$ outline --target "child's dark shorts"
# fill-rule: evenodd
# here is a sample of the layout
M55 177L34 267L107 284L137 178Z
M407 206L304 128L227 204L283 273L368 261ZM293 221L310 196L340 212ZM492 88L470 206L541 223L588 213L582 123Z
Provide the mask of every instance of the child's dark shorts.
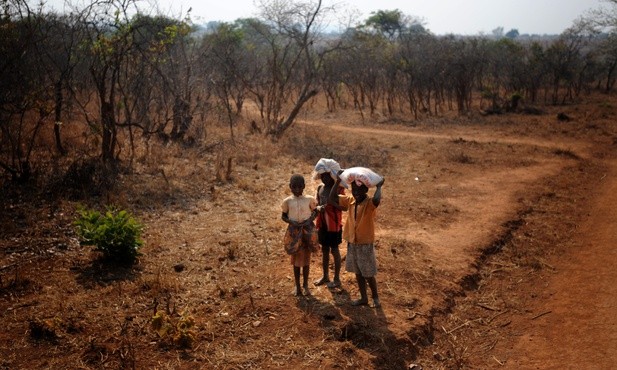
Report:
M318 236L319 244L323 246L327 246L334 247L338 246L342 241L342 231L334 232L327 231L325 228L319 228L318 231Z

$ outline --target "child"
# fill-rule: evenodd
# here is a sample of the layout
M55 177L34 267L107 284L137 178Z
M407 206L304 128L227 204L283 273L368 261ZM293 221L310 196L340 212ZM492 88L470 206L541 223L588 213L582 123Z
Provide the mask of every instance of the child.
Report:
M323 207L317 217L316 224L318 231L318 239L322 249L322 260L323 276L314 283L317 286L327 283L327 288L335 288L341 286L340 276L341 262L341 256L339 246L342 240L342 207L328 203L328 199L335 182L331 174L327 169L316 166L315 171L315 176L319 176L323 184L318 187L317 192L317 196L318 204ZM334 277L332 282L329 278L329 257L331 251L334 261ZM344 194L344 188L338 186L339 194ZM341 168L337 163L333 161L337 166L335 173Z
M346 262L346 271L355 273L360 293L360 299L352 301L352 305L356 306L363 305L368 305L367 282L371 290L374 307L381 307L378 295L376 278L377 268L374 247L374 220L376 213L376 209L379 205L381 200L381 188L385 180L382 177L380 182L376 184L376 189L373 197L368 197L368 187L359 181L351 181L352 195L339 195L337 191L342 170L337 173L337 179L329 196L329 204L338 205L347 212L347 219L343 231L343 237L348 243Z
M300 283L300 269L302 268L304 295L310 295L308 284L309 270L311 252L316 248L317 240L313 222L319 210L316 199L312 196L306 196L302 194L305 187L305 182L303 176L296 174L291 176L289 185L292 195L284 199L282 206L282 220L289 224L284 239L284 245L287 253L291 255L291 262L293 266L295 285L293 295L297 296L301 294Z

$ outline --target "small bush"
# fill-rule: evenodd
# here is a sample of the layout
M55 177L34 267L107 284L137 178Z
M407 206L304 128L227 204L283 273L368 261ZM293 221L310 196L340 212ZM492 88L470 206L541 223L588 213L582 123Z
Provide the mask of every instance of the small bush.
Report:
M192 316L184 311L180 316L174 315L167 315L163 312L159 311L151 318L151 327L157 334L161 341L170 343L180 348L191 348L196 339L196 335L194 331L194 320Z
M127 212L123 210L116 210L112 208L108 208L104 215L95 210L80 209L78 218L75 223L77 233L81 240L80 244L95 246L97 250L103 253L105 259L124 264L133 264L139 254L138 249L144 244L140 237L143 226L138 222Z

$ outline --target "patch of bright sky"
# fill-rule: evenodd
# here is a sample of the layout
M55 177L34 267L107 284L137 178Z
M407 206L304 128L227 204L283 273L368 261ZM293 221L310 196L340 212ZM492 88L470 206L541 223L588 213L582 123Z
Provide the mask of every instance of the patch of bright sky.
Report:
M559 34L572 25L574 21L592 9L596 9L607 4L605 0L416 0L381 0L377 2L373 0L346 1L341 0L324 0L323 5L336 5L338 15L352 15L352 25L362 22L374 11L399 9L406 15L421 19L425 27L435 34L441 35L450 33L466 35L489 34L498 27L503 27L505 32L516 28L520 34ZM148 8L150 4L157 3L160 11L171 16L179 17L191 9L191 19L196 23L206 23L210 21L221 21L230 22L237 19L258 16L258 3L254 0L140 0L140 7ZM46 0L47 5L61 11L63 0Z

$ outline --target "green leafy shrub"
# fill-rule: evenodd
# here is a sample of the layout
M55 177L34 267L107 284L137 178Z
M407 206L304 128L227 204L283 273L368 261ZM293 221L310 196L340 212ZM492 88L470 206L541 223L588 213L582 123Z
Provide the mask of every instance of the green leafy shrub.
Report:
M95 246L98 251L101 251L106 259L112 261L125 264L133 264L139 254L138 249L144 244L140 237L143 226L135 220L133 216L126 211L108 208L106 212L103 214L95 210L82 209L78 210L79 216L75 223L77 233L80 238L81 245L88 245Z

